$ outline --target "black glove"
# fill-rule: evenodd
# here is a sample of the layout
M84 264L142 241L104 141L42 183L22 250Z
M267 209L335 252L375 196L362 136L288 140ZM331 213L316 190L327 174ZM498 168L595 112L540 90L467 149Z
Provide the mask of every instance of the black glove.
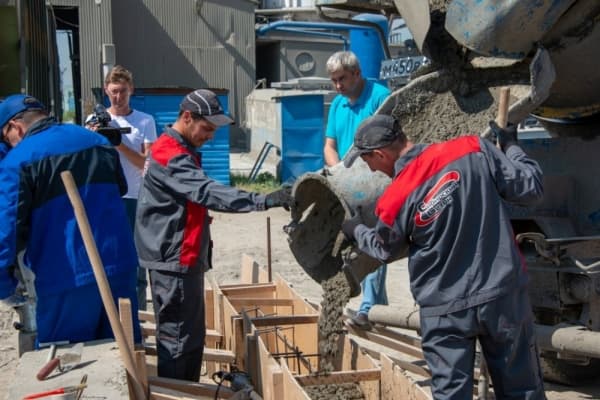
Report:
M291 194L291 187L284 187L280 189L267 194L265 201L265 206L267 209L275 207L282 207L289 212L291 206L294 204L294 199Z
M501 128L496 122L492 120L489 124L492 131L496 137L497 142L504 153L510 146L518 144L517 135L517 126L509 123L506 128Z
M342 231L348 240L354 241L354 231L357 226L363 223L361 212L361 208L359 205L355 211L353 215L348 219L344 220L342 223Z

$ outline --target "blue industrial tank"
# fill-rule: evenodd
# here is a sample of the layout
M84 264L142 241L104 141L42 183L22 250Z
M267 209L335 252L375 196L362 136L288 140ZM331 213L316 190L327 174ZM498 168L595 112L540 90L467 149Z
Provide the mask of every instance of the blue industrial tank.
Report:
M381 39L377 32L373 29L351 29L349 33L350 41L350 50L356 54L360 62L362 73L365 78L379 80L381 63L385 56ZM383 31L384 40L387 40L388 32L388 23L386 17L382 15L372 14L360 14L352 18L354 20L361 21L365 21L377 24Z
M174 123L177 118L179 110L179 105L184 96L193 89L186 89L172 88L140 89L136 88L130 99L130 107L151 115L155 118L157 137L165 131L165 126ZM224 184L230 185L230 162L229 153L230 147L229 142L230 130L229 126L223 126L216 130L214 138L203 145L198 151L201 155L203 171L211 178ZM217 94L225 113L228 114L228 91L221 89L209 89ZM104 102L108 107L108 100L105 96Z

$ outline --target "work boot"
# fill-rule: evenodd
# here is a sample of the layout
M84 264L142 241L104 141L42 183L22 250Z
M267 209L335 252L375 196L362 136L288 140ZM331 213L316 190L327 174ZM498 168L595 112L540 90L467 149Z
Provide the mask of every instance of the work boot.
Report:
M364 312L359 312L354 315L354 316L350 318L350 323L355 326L361 329L365 330L369 330L373 327L372 326L368 319L368 314Z

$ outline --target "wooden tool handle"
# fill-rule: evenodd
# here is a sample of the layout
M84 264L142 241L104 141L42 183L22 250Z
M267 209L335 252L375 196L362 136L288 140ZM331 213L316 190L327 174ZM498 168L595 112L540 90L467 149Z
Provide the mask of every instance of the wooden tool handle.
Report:
M506 128L507 124L508 113L510 93L510 88L506 87L505 88L501 88L499 100L499 107L497 119L497 124L502 128Z
M115 304L105 272L89 223L79 192L73 177L70 171L62 171L61 177L74 210L76 218L93 271L101 296L102 301L118 346L121 357L127 371L130 375L132 379L134 393L137 400L146 400L148 397L143 388L135 366L133 356L130 350L121 324L118 316Z
M46 379L59 365L60 363L60 359L56 357L47 362L39 371L36 376L37 379L41 381Z

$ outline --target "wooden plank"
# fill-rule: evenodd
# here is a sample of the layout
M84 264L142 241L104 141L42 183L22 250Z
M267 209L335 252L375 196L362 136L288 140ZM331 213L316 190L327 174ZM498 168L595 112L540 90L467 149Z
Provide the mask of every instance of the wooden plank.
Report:
M224 293L228 292L234 293L240 291L245 292L243 291L262 290L267 290L276 291L276 285L271 282L264 282L266 283L246 284L243 283L239 284L231 284L219 285L219 287Z
M232 351L228 350L207 348L205 346L203 356L203 361L213 361L222 363L231 364L235 363L235 355Z
M393 363L390 358L384 354L380 357L381 369L381 400L399 400L395 398L393 375Z
M228 350L220 349L216 349L205 347L203 353L203 361L212 361L222 363L231 364L235 364L235 355L232 351ZM151 356L156 356L157 354L156 348L147 346L144 349L146 355Z
M130 299L126 298L118 298L118 304L119 318L122 326L126 345L133 356L134 353L134 340L132 316L131 303ZM129 371L126 371L126 375L129 398L135 399L136 397L134 386L134 378ZM145 388L142 382L142 378L140 378L140 384L144 393L147 393L147 384ZM134 366L135 364L135 357L134 359Z
M140 375L140 382L144 390L144 393L147 393L149 388L148 383L148 372L146 367L146 363L145 352L142 350L136 350L134 353L134 357L135 365Z
M249 255L244 253L242 256L242 262L240 270L240 282L248 284L249 283L264 283L270 281L266 270L260 267L256 261Z
M202 396L213 398L219 385L213 384L197 383L175 379L158 377L149 377L149 382L151 386L151 390L154 392L159 392L156 388L168 389L172 391L176 391L183 395ZM229 388L225 386L221 386L219 389L219 398L227 399L233 396L234 392Z
M311 400L307 393L303 389L289 370L286 364L284 362L281 366L282 374L282 379L284 395L281 399L290 400Z
M269 306L293 307L295 300L290 298L231 298L229 300L233 306L239 309L243 307Z
M205 305L205 323L207 329L216 329L215 320L215 306L214 308L215 296L214 289L212 288L208 279L205 279L204 297Z
M156 325L153 323L148 323L148 322L141 325L142 335L145 337L155 336L156 329ZM223 335L219 332L213 329L206 329L206 340L222 341Z
M154 313L149 311L145 311L139 310L138 313L138 318L140 321L141 322L148 322L155 323L155 317Z
M412 346L406 344L393 339L367 330L363 330L355 327L350 323L346 323L345 325L349 332L356 336L366 339L372 342L409 355L413 357L421 359L423 358L423 354L421 350Z
M268 326L288 325L307 324L312 324L318 322L319 315L307 314L299 314L297 315L281 315L258 317L251 318L252 323L258 328Z
M245 369L251 377L251 381L257 386L259 393L263 393L260 387L260 371L258 358L257 351L257 341L258 337L253 334L247 334L244 341L245 345Z
M323 385L327 384L356 383L366 380L371 381L378 381L381 377L381 371L378 367L373 369L363 370L339 371L335 371L328 374L319 376L315 375L306 375L296 376L296 379L301 386Z
M126 343L130 351L132 355L134 351L134 339L133 330L132 313L131 302L129 298L118 298L119 316L120 320L125 335Z
M282 278L280 274L276 273L274 283L276 284L277 288L278 297L283 297L295 299L294 306L295 312L304 314L315 313L319 314L319 312L316 308L309 304L309 302L297 293L290 285L286 280Z
M284 399L282 376L281 367L269 352L266 347L261 337L258 337L256 342L257 346L258 361L260 368L260 392L264 400L277 400Z
M415 374L419 375L425 378L431 378L431 373L428 368L418 365L421 363L426 366L425 360L408 361L404 359L399 358L391 354L387 354L388 357L394 361L394 363L403 369ZM364 347L365 351L372 356L377 359L381 359L382 353L374 349Z
M380 368L376 361L370 356L366 352L357 342L347 335L345 335L345 342L344 346L352 349L351 353L353 358L350 364L350 369L357 370L366 370L376 368ZM379 381L363 380L358 382L362 392L366 400L371 400L380 399L381 395ZM346 361L344 364L347 365Z
M421 341L419 338L399 332L391 328L376 325L372 328L372 332L377 333L384 336L419 349L421 348Z
M232 323L234 335L234 339L235 347L232 349L236 355L236 359L235 364L243 370L247 370L245 363L244 356L244 352L245 340L243 329L243 321L241 317L233 318L233 323Z
M432 400L432 397L428 391L420 386L417 382L409 378L407 374L397 365L393 365L392 370L392 383L391 394L394 400ZM389 358L384 354L382 354L382 364L384 363L388 364L392 362L391 358Z

